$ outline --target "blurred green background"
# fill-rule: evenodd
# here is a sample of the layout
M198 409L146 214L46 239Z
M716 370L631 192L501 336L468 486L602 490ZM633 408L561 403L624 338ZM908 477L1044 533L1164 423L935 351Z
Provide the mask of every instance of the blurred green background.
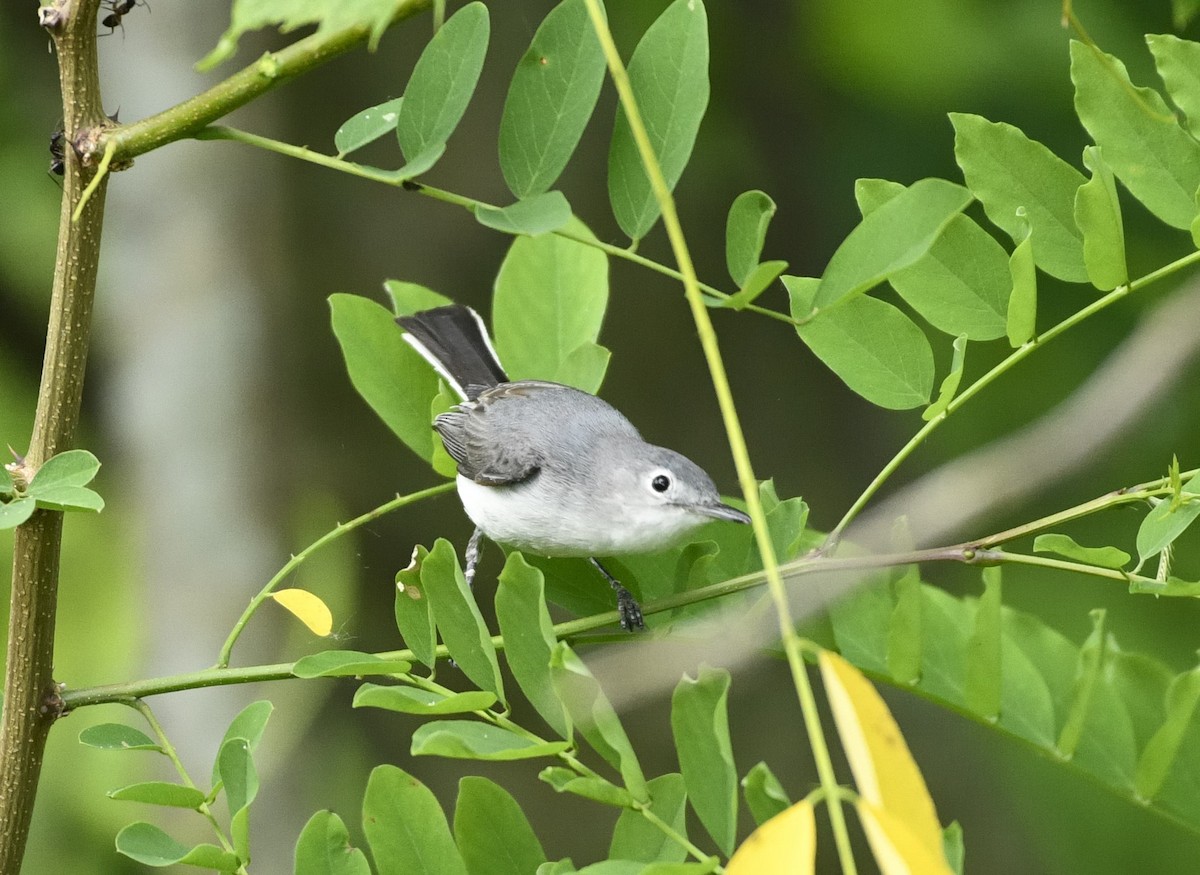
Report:
M327 296L337 290L378 297L386 277L420 282L487 312L492 280L509 241L448 206L232 144L181 142L144 157L111 181L81 444L105 462L96 485L109 503L103 515L69 519L55 673L71 688L205 668L250 596L294 552L337 523L434 480L353 393L328 324ZM793 273L816 276L858 217L851 188L856 177L959 179L947 111L964 111L1015 124L1076 165L1087 139L1072 110L1066 39L1054 0L907 0L744 3L710 0L712 101L677 199L701 277L725 287L723 235L727 206L743 189L763 188L779 203L764 257L788 259ZM1191 872L1200 840L982 727L886 689L944 819L964 824L969 872ZM392 761L422 776L450 808L457 777L477 767L408 757L409 723L396 715L350 712L351 683L298 683L185 693L152 701L195 776L206 776L224 725L247 701L270 696L278 708L263 745L263 790L255 807L255 872L291 872L291 845L310 813L329 806L355 825L369 767ZM804 495L814 526L828 528L921 422L918 413L882 413L851 394L809 354L788 326L748 314L714 314L758 475L775 477L781 495ZM0 442L20 450L28 441L44 338L60 188L47 172L49 138L61 121L55 63L31 2L0 5ZM615 352L603 394L632 417L648 438L690 454L730 493L736 485L710 383L679 286L655 274L615 261L604 343ZM170 772L150 756L82 750L75 737L89 723L137 718L115 706L73 714L52 732L26 872L140 872L112 851L112 837L126 821L159 815L104 798L105 790ZM192 70L228 24L224 6L156 0L100 40L105 106L128 122L187 98L283 40L275 34L245 39L236 60L210 75ZM900 470L896 486L1020 427L1060 403L1170 290L1165 283L1108 311L1046 348L958 415ZM375 522L298 571L292 583L319 591L334 607L340 646L373 651L398 646L391 615L393 577L415 545L445 535L463 544L470 528L452 496ZM233 125L330 152L334 129L357 110L399 95L430 26L424 15L389 32L376 53L354 52L235 114ZM1200 614L1189 602L1128 598L1119 587L1025 571L1006 574L1005 603L1039 615L1077 642L1088 634L1090 607L1109 608L1109 628L1127 649L1145 649L1182 670L1195 662ZM1036 498L961 534L983 534L1163 473L1173 451L1195 466L1198 393L1179 389L1079 473L1036 492ZM486 200L506 201L494 144L508 77L550 2L494 3L492 44L478 94L429 183ZM732 718L739 771L766 757L796 798L816 782L784 666L765 658L735 675ZM483 768L522 798L551 858L570 855L581 865L602 856L617 812L553 793L523 764ZM1141 34L1172 31L1168 0L1076 4L1094 39L1124 60L1137 84L1155 82ZM615 99L609 89L560 188L601 239L624 244L608 211L603 172ZM268 604L234 653L238 664L294 658L322 646ZM1191 242L1125 199L1132 273L1140 274L1190 250ZM625 715L653 774L672 769L665 696ZM666 2L608 0L609 18L625 55ZM1079 308L1093 292L1040 276L1043 326ZM1116 513L1076 533L1129 547L1138 516ZM926 577L958 593L978 590L977 571L931 567ZM178 836L208 841L198 817L181 815L172 827ZM970 379L1004 352L980 345L967 361ZM1179 573L1196 575L1196 537L1181 542ZM399 156L392 143L376 145L362 159L394 167ZM660 229L639 250L669 262ZM0 534L0 558L7 567L12 536ZM936 347L942 368L949 360L949 342ZM778 289L761 302L784 309ZM1195 386L1195 364L1178 385Z

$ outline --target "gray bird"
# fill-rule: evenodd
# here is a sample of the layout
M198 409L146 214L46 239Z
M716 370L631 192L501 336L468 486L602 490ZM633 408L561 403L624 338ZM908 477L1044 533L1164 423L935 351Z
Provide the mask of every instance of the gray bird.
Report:
M437 370L463 399L452 411L437 416L433 425L458 467L457 488L466 513L476 526L466 552L466 578L473 581L482 537L542 556L587 557L615 589L621 626L630 631L644 626L641 610L633 596L594 557L656 552L683 542L690 533L713 518L749 524L748 515L723 503L714 482L698 465L674 451L647 443L624 415L598 397L555 382L531 380L510 381L502 368L480 316L469 307L449 305L398 318L405 340Z

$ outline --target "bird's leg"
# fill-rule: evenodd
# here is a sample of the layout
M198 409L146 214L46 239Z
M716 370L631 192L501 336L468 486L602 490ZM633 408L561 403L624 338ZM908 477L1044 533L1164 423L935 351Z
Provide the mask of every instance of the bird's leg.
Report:
M482 544L483 532L481 528L476 527L468 542L465 552L465 565L464 574L468 587L472 588L478 562L482 553Z
M638 603L630 592L597 560L593 557L588 559L605 578L615 591L620 624L623 629L630 632L645 628L642 612Z

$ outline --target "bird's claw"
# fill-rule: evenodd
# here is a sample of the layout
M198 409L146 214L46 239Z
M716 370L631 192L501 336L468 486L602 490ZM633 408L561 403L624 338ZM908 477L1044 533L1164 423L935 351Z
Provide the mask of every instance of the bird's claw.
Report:
M639 604L630 592L621 585L615 586L620 626L626 631L631 632L641 630L645 628L644 618Z

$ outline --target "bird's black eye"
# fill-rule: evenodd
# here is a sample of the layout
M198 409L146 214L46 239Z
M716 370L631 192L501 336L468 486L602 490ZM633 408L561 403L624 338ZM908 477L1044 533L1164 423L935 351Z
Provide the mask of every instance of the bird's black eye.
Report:
M669 477L660 473L652 479L651 486L657 492L662 493L668 490L671 485L671 481Z

